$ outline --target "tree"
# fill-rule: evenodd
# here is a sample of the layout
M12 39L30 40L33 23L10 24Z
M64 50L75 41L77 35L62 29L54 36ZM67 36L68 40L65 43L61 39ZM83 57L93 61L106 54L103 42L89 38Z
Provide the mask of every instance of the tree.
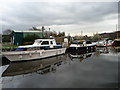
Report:
M2 42L11 42L11 38L10 35L2 35Z
M42 27L42 31L43 33L45 29L43 25Z
M9 29L7 29L3 31L2 40L2 42L11 42L11 35L13 30Z
M39 30L35 27L32 27L33 30Z
M3 35L11 35L11 34L13 30L9 29L7 29L3 31Z
M73 38L76 40L78 40L82 38L78 35L75 35Z
M57 32L55 31L53 31L52 34L53 37L57 37Z
M57 36L60 37L65 36L65 32L59 32Z
M39 36L35 34L31 35L28 34L23 40L25 42L32 42L33 43L35 39L39 39Z
M61 32L61 35L64 36L65 36L65 32Z
M93 34L93 38L92 39L93 41L97 41L100 40L100 36L97 32L96 34Z

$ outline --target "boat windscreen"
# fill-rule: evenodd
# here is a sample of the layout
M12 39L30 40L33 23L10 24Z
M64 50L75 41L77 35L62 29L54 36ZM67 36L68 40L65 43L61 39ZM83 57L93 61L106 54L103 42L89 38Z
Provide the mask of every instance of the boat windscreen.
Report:
M92 42L90 41L86 41L86 44L92 44Z
M26 51L28 49L26 48L18 48L14 51Z
M73 41L72 44L83 44L83 41Z
M73 41L72 44L78 44L78 42L77 41Z
M83 42L78 42L78 44L83 44Z
M62 45L60 43L56 43L56 45Z

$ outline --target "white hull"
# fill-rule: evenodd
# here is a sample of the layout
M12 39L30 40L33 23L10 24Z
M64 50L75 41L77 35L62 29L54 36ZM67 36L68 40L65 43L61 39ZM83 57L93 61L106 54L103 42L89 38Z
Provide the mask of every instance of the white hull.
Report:
M71 44L70 47L87 47L91 46L91 47L96 45L96 43L92 43L94 44Z
M39 59L49 57L58 55L63 54L65 53L66 49L67 48L62 48L58 49L54 49L46 50L41 50L27 51L17 51L7 52L3 52L3 55L8 59L11 61L24 61L22 60L26 61L35 59Z

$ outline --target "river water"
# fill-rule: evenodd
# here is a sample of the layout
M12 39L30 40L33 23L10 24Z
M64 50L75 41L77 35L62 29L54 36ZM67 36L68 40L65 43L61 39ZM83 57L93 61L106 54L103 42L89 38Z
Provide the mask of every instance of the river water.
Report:
M58 56L44 59L40 60L31 61L25 62L18 62L14 63L4 64L0 67L1 69L2 67L3 71L1 74L2 80L2 88L117 88L118 86L118 60L120 56L120 51L119 49L117 50L113 48L109 47L104 47L106 48L97 48L96 52L87 53L85 54L81 54L70 52L63 55Z

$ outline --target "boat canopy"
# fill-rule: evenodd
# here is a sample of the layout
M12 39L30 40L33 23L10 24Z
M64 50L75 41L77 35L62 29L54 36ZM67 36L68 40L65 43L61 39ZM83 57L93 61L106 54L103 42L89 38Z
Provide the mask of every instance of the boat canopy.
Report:
M46 46L44 47L48 46L52 46L50 45L55 46L61 46L57 44L56 43L55 39L36 39L34 43L31 45L19 46L19 48L30 48L37 47L41 47Z

